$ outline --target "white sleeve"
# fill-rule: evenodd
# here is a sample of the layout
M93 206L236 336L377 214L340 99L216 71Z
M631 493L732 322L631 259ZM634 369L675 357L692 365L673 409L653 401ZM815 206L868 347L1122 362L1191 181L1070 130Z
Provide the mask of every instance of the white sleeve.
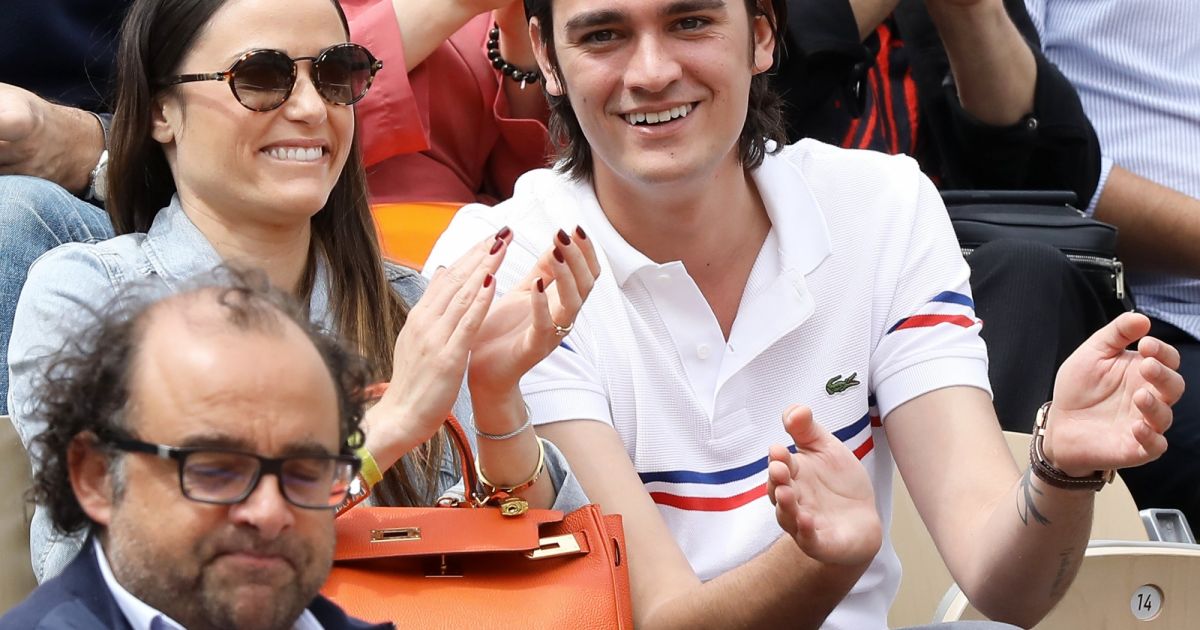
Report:
M870 377L881 417L885 418L896 407L927 392L950 386L974 386L989 392L986 348L979 334L983 323L976 317L969 282L969 271L937 190L924 175L920 175L920 183L907 234L897 234L893 240L896 255L881 262L897 265L900 271L894 284L879 290L892 293L876 299L887 307L881 335L872 353Z

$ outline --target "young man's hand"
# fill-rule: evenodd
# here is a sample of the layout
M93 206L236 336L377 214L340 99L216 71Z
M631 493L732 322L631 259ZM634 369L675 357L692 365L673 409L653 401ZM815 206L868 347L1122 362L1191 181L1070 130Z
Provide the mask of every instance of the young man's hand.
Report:
M1180 355L1174 347L1148 335L1151 321L1143 315L1126 312L1095 333L1064 362L1057 375L1043 451L1050 463L1071 476L1087 476L1097 471L1137 466L1156 459L1168 448L1164 433L1170 427L1173 417L1171 407L1184 392L1184 380L1178 373ZM1137 351L1126 349L1136 341Z
M797 452L793 454L779 444L770 448L768 472L768 496L776 506L776 515L781 527L791 535L803 552L814 559L828 564L849 565L869 563L879 551L882 541L882 524L876 508L872 486L866 470L854 454L827 430L813 420L811 409L796 404L784 413L784 426L795 442Z
M90 174L104 148L103 132L95 118L83 110L53 104L28 91L11 85L0 83L0 175L24 175L37 177L54 182L76 194L81 194L86 191Z

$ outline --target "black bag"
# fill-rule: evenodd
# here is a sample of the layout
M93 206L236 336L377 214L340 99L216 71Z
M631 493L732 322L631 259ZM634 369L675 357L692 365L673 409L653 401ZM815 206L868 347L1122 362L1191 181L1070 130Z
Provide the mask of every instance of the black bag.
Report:
M1016 238L1044 243L1059 249L1086 276L1111 317L1134 309L1132 298L1126 289L1123 265L1116 255L1117 228L1086 216L1072 205L1075 201L1074 193L1067 191L971 191L942 191L942 196L964 256L968 257L978 246L998 238Z

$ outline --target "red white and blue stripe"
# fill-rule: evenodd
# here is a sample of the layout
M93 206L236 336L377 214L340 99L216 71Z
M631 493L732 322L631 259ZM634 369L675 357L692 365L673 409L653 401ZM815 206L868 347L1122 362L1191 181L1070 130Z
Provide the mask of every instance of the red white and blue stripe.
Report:
M975 316L973 300L967 295L951 291L945 291L936 295L919 309L917 313L899 320L889 328L887 334L891 334L901 330L932 327L942 324L948 324L968 328L974 326L978 321Z
M766 496L765 473L769 464L766 456L752 462L727 469L709 472L681 470L650 472L640 472L639 475L653 501L657 504L683 510L708 512L731 511ZM874 406L854 423L833 432L834 436L846 444L861 461L874 449L873 429L882 426ZM793 445L788 447L794 454L797 448Z

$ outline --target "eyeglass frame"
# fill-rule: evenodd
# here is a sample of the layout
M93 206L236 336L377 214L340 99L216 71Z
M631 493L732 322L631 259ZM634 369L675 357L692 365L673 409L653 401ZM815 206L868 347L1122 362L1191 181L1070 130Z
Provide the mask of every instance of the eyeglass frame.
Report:
M295 455L277 458L266 457L253 453L236 449L216 447L178 447L148 442L129 437L109 437L99 437L103 444L124 452L147 454L176 463L180 492L186 499L201 503L219 505L235 505L243 502L250 497L259 486L264 475L274 475L280 494L289 504L302 509L321 510L335 510L352 494L354 478L360 472L362 461L354 454L337 454ZM184 482L185 464L188 457L197 453L221 453L251 457L258 461L258 467L254 477L244 492L235 498L226 500L201 499L190 495ZM350 473L343 498L332 505L320 506L303 505L292 499L283 480L283 465L288 461L298 459L322 459L350 465Z
M327 99L318 87L317 92L329 104L352 106L366 96L378 71L384 67L383 61L375 57L365 46L352 42L345 42L322 49L316 56L291 57L279 49L261 48L252 49L243 54L224 71L208 73L194 73L168 76L157 81L159 89L190 82L213 81L223 81L227 83L237 102L247 109L257 112L267 112L280 108L290 97L298 80L297 61L310 61L315 66L310 80L317 86L315 64L330 51L345 47L352 47L363 50L370 62L369 73L362 93L347 103L340 103ZM234 85L233 77L238 66L252 56L264 53L281 54L291 61L290 85L280 101L272 107L261 109L251 107L241 100Z

